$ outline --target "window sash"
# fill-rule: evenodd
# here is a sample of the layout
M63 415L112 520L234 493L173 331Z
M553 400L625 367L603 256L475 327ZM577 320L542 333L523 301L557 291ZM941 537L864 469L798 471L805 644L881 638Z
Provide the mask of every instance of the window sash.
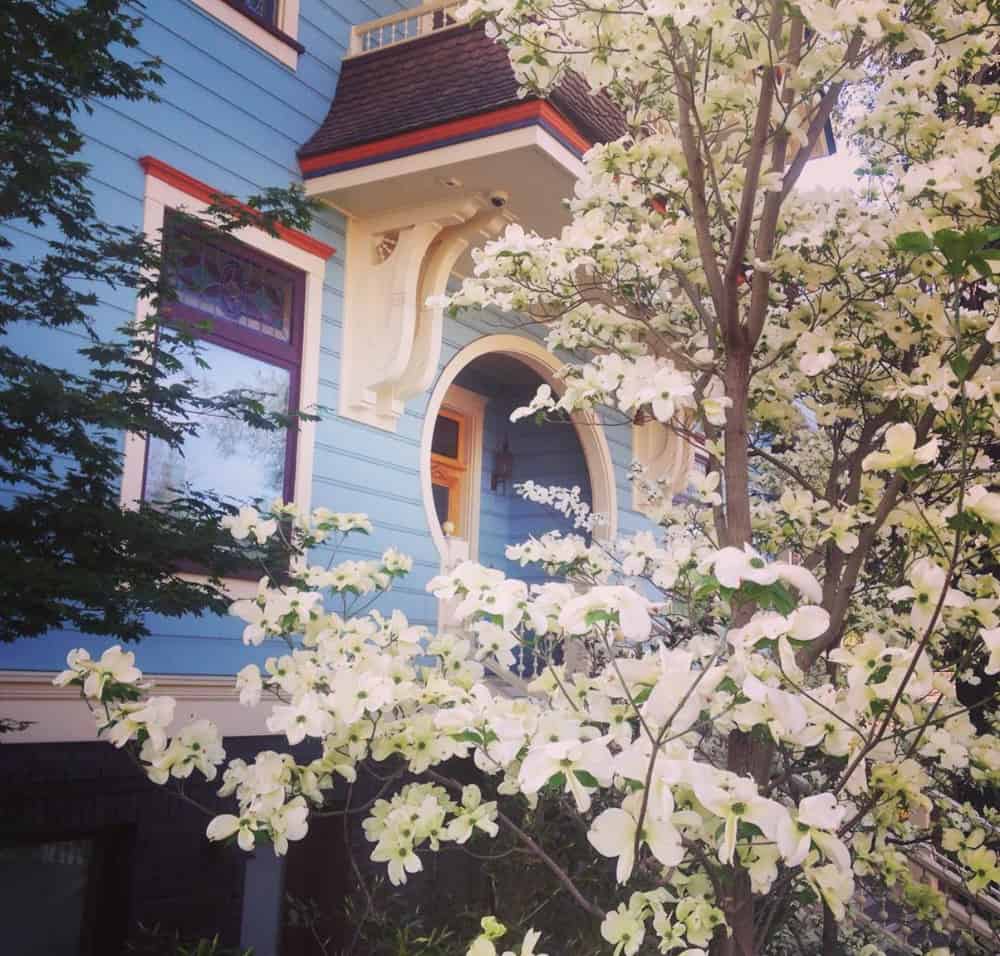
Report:
M436 486L446 489L448 493L448 515L446 520L454 525L454 534L460 536L465 530L462 526L462 509L466 492L466 471L464 467L453 465L446 459L432 461L431 466L432 486Z
M444 488L448 491L448 520L454 527L453 534L459 536L465 533L463 517L466 498L468 494L468 449L467 445L468 421L466 416L450 409L440 408L436 419L446 418L457 425L456 448L456 457L431 452L430 462L432 485Z
M274 26L278 25L279 4L281 0L236 0L236 4L242 11L267 22Z
M224 248L227 242L237 247L240 257L266 265L267 269L292 279L292 295L288 342L283 341L230 321L213 316L191 305L178 301L167 303L161 310L161 321L182 329L195 337L255 360L282 368L289 373L287 414L293 415L299 411L303 336L305 312L305 273L228 236L213 235L210 230L178 222L167 209L163 230L163 241L169 251L170 235L182 234L191 242L205 241ZM286 431L282 496L286 502L293 500L295 495L295 471L299 429L293 425ZM142 499L147 501L147 485L151 440L146 440L143 459Z

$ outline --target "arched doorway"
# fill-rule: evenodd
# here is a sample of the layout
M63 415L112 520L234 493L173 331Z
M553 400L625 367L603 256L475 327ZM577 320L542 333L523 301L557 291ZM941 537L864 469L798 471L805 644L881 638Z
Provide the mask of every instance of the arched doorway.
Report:
M550 510L518 498L509 485L529 480L546 485L580 486L583 499L610 520L596 532L599 538L612 538L617 530L617 499L613 463L602 428L592 416L581 416L571 424L538 425L530 420L510 424L509 412L528 401L542 381L559 391L555 373L561 363L538 343L518 335L486 336L459 352L442 372L428 404L421 441L421 475L423 498L430 532L440 555L451 560L468 557L513 574L502 552L507 544L556 528L569 532L573 526ZM507 442L514 460L512 479L505 488L492 488L497 450ZM442 526L447 519L455 527L447 543Z

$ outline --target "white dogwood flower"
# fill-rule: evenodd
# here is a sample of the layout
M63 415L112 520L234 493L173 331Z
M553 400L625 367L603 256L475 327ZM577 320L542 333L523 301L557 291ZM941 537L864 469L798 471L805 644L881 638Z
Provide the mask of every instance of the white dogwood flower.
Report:
M606 622L617 626L625 640L632 642L640 642L648 639L651 633L650 602L630 588L609 585L593 587L566 603L558 618L560 626L569 634L588 634Z
M833 793L822 793L803 798L794 817L786 816L779 821L776 838L778 847L787 865L796 866L804 862L814 843L829 860L842 869L850 870L850 856L846 846L834 835L847 813L847 808L839 804Z
M939 453L939 442L935 436L918 448L916 444L917 438L915 429L909 423L903 422L889 427L884 436L884 451L871 452L862 460L862 469L867 470L894 470L928 463L936 459Z
M619 883L627 882L634 868L636 844L648 845L655 858L665 866L672 867L680 863L685 854L679 833L668 818L673 809L673 802L667 790L662 797L647 804L640 832L639 821L643 806L643 794L639 792L628 795L619 808L609 808L597 816L588 833L588 840L604 856L618 858L616 876Z
M944 607L966 607L971 603L969 597L957 589L948 588L942 603L942 595L947 577L946 570L929 559L920 559L912 566L909 576L911 584L894 589L887 594L891 601L902 601L912 599L910 618L912 626L916 629L924 629L930 624L939 603Z
M553 778L562 775L562 789L573 796L579 811L583 813L590 809L591 794L596 788L609 786L612 778L612 759L604 738L597 738L589 741L563 740L536 744L530 749L521 766L519 780L524 793L535 794Z
M225 515L220 522L220 527L229 530L234 539L242 541L252 536L259 543L264 543L276 532L278 524L276 519L263 519L256 509L248 506L240 507L237 515Z
M988 675L1000 673L1000 627L985 629L979 633L989 654L989 658L983 671Z

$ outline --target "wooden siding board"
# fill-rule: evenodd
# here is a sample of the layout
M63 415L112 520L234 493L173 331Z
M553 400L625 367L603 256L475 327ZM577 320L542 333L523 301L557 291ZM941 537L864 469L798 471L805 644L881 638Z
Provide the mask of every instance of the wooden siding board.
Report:
M147 17L142 33L139 52L145 56L159 56L163 62L162 73L167 81L166 90L171 91L175 76L197 84L203 89L207 88L238 115L249 115L266 122L284 139L303 129L308 136L316 122L324 117L328 106L326 90L305 88L301 80L292 79L284 68L278 67L274 70L256 70L238 69L233 60L222 59L226 52L226 43L204 47L154 17Z
M282 89L284 96L291 100L302 92L310 92L319 97L332 97L341 58L325 63L308 51L299 57L298 69L294 72L242 36L187 0L166 0L157 4L157 22L172 29L183 38L197 37L197 46L212 53L241 73ZM300 9L300 18L312 20L311 11L316 3L303 0ZM329 104L329 99L320 109L324 116Z
M294 72L219 23L205 11L187 2L148 5L140 38L141 49L163 57L173 52L173 60L199 64L199 70L214 70L230 74L250 89L264 92L283 104L285 109L316 120L325 116L339 70L339 59L330 64L321 64L332 76L313 72L308 63L309 53L300 57L300 70ZM248 56L249 48L257 51L256 55Z
M156 111L155 116L148 112L149 107L140 103L97 103L85 131L107 142L119 135L136 144L137 155L146 154L152 155L223 191L241 194L253 190L258 184L285 185L298 179L293 154L276 151L268 155L264 141L253 142L228 133L219 125L218 118L210 113L194 114L184 105L165 100L152 106Z

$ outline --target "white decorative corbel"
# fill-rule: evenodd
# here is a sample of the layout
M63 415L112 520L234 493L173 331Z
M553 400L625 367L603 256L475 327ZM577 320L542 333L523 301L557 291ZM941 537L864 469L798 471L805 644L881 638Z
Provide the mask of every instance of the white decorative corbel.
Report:
M639 480L633 482L633 505L637 511L645 511L649 503L642 489L643 482L660 484L663 493L666 497L681 492L687 487L688 479L694 460L694 446L692 442L665 424L654 419L641 424L632 425L633 447L633 459L643 468Z
M341 363L340 414L393 432L406 400L428 389L438 367L442 343L443 309L427 304L429 297L443 295L455 264L470 245L498 234L509 218L487 198L478 194L382 215L371 219L351 219L348 224L343 345Z

